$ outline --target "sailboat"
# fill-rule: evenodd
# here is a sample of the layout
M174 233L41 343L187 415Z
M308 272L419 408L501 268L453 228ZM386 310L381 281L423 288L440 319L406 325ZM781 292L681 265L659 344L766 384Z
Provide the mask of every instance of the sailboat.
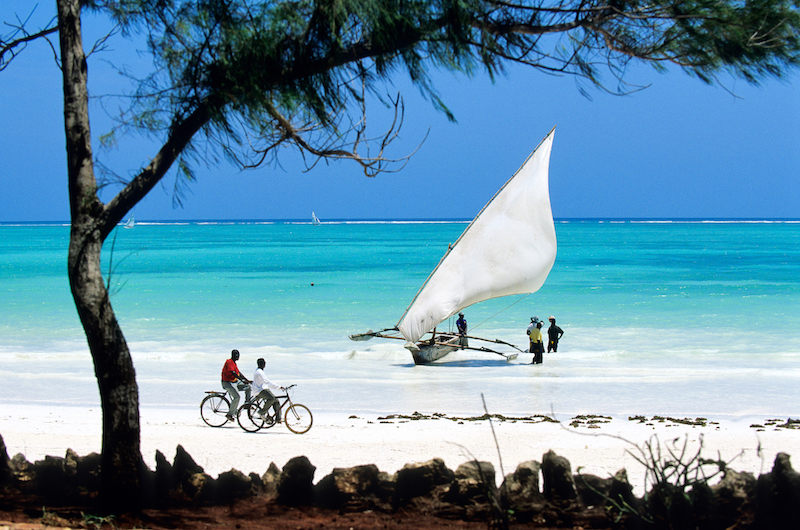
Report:
M129 229L134 228L135 224L134 216L131 213L131 215L128 219L124 225L124 228Z
M315 214L313 210L312 212L312 224L315 225L320 225L321 221L319 219Z
M430 274L395 327L349 336L356 341L383 338L404 340L416 364L428 364L454 351L468 349L498 354L510 361L517 357L517 353L506 354L491 348L502 345L523 352L520 348L499 339L489 339L449 332L436 332L436 326L473 304L486 300L511 295L533 293L543 285L555 261L557 245L549 195L549 163L555 127L548 134L513 175L484 207L447 251ZM475 342L491 343L493 347L475 346Z

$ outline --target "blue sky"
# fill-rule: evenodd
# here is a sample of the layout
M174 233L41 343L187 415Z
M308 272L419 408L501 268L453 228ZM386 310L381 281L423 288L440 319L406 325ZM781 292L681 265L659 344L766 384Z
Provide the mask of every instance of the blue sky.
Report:
M591 99L581 96L576 78L552 76L517 66L493 83L482 73L471 79L442 72L434 77L441 96L459 121L452 124L400 76L388 93L402 92L406 108L402 138L392 146L394 156L412 152L428 133L427 139L402 172L367 178L353 162L322 164L306 174L296 154L283 153L280 164L243 172L225 162L211 167L200 166L180 209L172 207L172 175L133 210L137 220L256 219L308 219L313 209L321 219L404 218L472 218L553 126L557 127L551 162L550 184L553 213L556 218L800 218L800 74L794 71L787 81L767 80L759 88L722 76L724 87L709 86L676 69L661 75L646 66L632 69L627 80L650 88L620 98L587 86ZM69 220L60 76L49 47L41 43L30 46L0 77L0 144L0 183L0 222L63 221ZM135 61L134 46L118 37L110 46L115 50L92 57L89 69L91 95L119 93L125 86L108 64ZM97 152L118 174L129 175L157 151L157 145L138 138L122 139L115 151ZM108 131L111 122L96 102L92 109L93 137ZM85 21L86 43L104 27L95 19ZM8 2L0 7L0 21L10 21ZM27 0L14 3L19 13L26 13ZM37 8L42 16L51 8L48 3ZM379 129L381 112L370 123Z

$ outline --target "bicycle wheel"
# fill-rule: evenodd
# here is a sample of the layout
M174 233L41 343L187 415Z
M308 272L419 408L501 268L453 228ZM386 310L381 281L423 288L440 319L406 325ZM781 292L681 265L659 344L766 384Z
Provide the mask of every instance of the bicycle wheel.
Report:
M284 420L288 429L292 432L298 434L306 433L311 428L313 421L313 417L311 411L305 406L301 404L293 404L285 412Z
M204 422L211 427L220 427L224 425L229 421L226 415L229 409L230 403L225 396L218 394L210 394L202 400L200 407L201 415Z
M263 428L271 427L274 423L269 418L265 419L260 416L258 403L253 402L253 403L246 404L239 409L237 416L237 421L242 429L249 432L256 432Z

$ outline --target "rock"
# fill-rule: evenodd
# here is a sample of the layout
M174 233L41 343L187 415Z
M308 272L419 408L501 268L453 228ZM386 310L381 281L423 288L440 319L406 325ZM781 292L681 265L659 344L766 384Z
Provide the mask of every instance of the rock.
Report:
M604 479L592 474L578 474L573 477L578 497L585 506L604 506L610 497L611 484L612 478Z
M605 479L589 474L574 475L573 479L579 498L584 506L604 506L613 504L636 506L637 501L632 492L633 487L628 482L626 470L622 469L613 476Z
M261 477L261 481L264 495L271 499L275 499L277 496L277 489L281 473L280 469L272 462L265 473Z
M158 449L155 456L156 466L154 481L155 497L154 501L156 505L162 505L170 497L170 493L176 486L175 474L172 466L167 460L164 454Z
M444 499L447 502L462 504L470 502L478 502L483 503L488 502L488 496L497 497L497 490L494 466L489 462L481 462L471 461L460 465L455 471L454 480L450 486Z
M260 476L257 473L251 472L248 476L250 480L250 491L249 495L254 497L262 495L264 492L264 486Z
M550 501L569 501L577 498L577 493L571 472L571 464L566 458L558 456L551 450L543 456L543 461L541 467L543 478L543 492L546 499Z
M67 463L72 468L72 462L74 459L74 473L71 479L75 485L80 488L84 488L88 491L93 492L98 492L100 488L101 455L95 452L89 454L81 457L68 451L67 456Z
M785 453L779 453L776 457L771 473L759 476L756 487L756 528L800 528L800 475L792 469L789 455Z
M451 517L455 516L470 519L481 518L491 515L494 509L499 507L494 466L489 462L470 461L463 464L457 468L452 482L442 496L441 501L446 504L439 509L438 513Z
M179 482L192 475L204 472L203 468L197 464L181 445L178 445L176 449L176 454L172 466L175 478L175 480Z
M710 487L717 498L732 502L743 503L752 497L756 488L756 480L752 473L739 472L727 469L719 483Z
M391 505L390 501L393 490L393 483L387 474L380 472L376 466L371 464L349 468L335 468L332 473L321 480L315 488L315 500L317 504L330 508L335 508L351 510L364 510L377 508L388 509Z
M199 472L189 476L180 482L179 488L179 492L183 494L184 499L192 503L204 503L215 504L218 492L214 479L205 473Z
M395 495L396 501L402 504L415 497L430 494L435 486L449 484L454 480L454 473L445 466L444 461L440 458L435 458L429 461L422 463L407 464L396 474Z
M633 487L629 482L627 475L627 471L625 469L621 469L614 475L609 494L611 498L617 502L622 502L637 509L640 504L639 500L633 493Z
M496 489L496 483L495 470L493 466L490 462L473 460L462 464L455 470L455 480L465 479L469 480L482 481L486 482Z
M311 464L307 457L303 456L291 458L283 468L277 487L277 502L290 506L310 505L314 502L313 483L313 479L316 467Z
M693 522L695 528L726 528L731 525L723 525L720 523L721 519L718 515L717 508L718 507L713 490L707 483L699 482L692 486L688 493L689 500L692 508Z
M37 492L50 502L64 497L67 490L68 478L64 465L64 458L50 456L46 456L43 460L35 461L33 465L33 471L35 478L35 487Z
M77 472L77 464L79 457L75 451L69 448L68 448L65 455L64 462L64 469L66 473L70 476L74 476Z
M224 472L219 475L216 481L217 497L214 501L221 502L229 502L234 499L243 498L251 495L251 490L252 486L250 477L235 469L231 469L230 471Z
M176 454L172 466L172 489L178 497L182 497L184 501L192 503L201 502L208 502L212 500L216 493L215 483L214 479L205 473L202 467L197 464L181 445L176 446Z
M16 481L11 460L8 456L7 449L1 434L0 437L0 486L6 486L14 484Z
M517 468L513 473L506 476L499 490L499 495L503 505L516 510L520 507L535 504L540 504L544 501L544 497L540 490L539 483L539 476L541 467L539 462L535 461L527 461L519 464Z
M666 482L655 484L645 498L644 508L649 518L653 520L657 528L696 528L694 521L693 506L690 498L682 488Z
M540 492L539 479L541 467L539 462L532 460L520 463L515 471L504 478L498 493L501 505L504 509L512 511L516 520L520 522L530 522L543 509L545 502L544 495Z
M175 500L192 503L213 503L217 493L216 483L213 478L206 474L201 466L199 466L182 446L178 445L176 449L176 454L171 467L160 452L156 453L157 468L153 479L158 488L168 488L169 495ZM161 502L157 498L156 503Z
M722 479L716 485L693 488L691 495L697 522L708 528L726 528L734 526L736 522L745 511L750 509L755 498L756 484L756 479L751 473L737 472L726 468ZM705 498L710 495L710 499Z
M35 477L32 464L27 460L25 456L18 452L11 460L11 466L18 481L27 482L32 481Z

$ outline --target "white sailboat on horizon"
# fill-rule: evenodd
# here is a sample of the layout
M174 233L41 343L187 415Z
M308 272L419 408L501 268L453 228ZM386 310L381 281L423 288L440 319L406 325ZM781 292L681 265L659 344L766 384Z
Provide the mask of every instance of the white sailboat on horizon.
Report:
M350 336L351 340L362 341L375 337L404 340L416 364L427 364L461 348L496 353L512 361L518 353L505 354L486 347L469 347L464 338L509 346L520 352L524 350L504 341L450 333L436 333L436 326L473 304L493 298L535 292L543 285L555 261L557 245L549 194L549 163L555 127L529 156L523 165L500 189L468 226L455 243L451 245L436 267L430 274L395 327ZM428 333L430 338L422 339Z
M312 223L313 225L317 225L321 224L321 222L317 216L315 214L313 210L312 213Z

